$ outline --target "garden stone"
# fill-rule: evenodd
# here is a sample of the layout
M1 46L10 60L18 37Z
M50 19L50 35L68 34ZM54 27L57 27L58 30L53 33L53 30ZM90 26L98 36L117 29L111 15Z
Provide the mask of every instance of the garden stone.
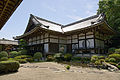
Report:
M103 64L108 70L112 72L115 71L119 71L119 69L115 66L105 62L103 62Z

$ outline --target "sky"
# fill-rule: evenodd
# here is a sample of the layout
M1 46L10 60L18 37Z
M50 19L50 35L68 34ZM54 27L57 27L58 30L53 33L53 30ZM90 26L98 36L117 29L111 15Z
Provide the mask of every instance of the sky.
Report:
M86 18L90 16L92 16L96 14L98 8L98 4L99 0L23 0L23 1L13 14L1 30L0 33L0 39L3 38L13 40L13 37L22 35L24 32L27 26L29 20L30 14L32 14L39 17L64 25L67 24L80 20L84 18Z

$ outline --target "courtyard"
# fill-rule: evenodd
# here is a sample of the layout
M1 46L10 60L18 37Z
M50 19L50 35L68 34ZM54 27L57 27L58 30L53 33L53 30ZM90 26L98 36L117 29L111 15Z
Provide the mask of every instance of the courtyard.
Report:
M53 62L42 62L40 63L31 63L21 64L21 67L20 67L18 72L10 74L7 74L0 76L0 80L120 80L120 73L112 72L110 72L106 70L99 70L95 68L87 68L77 67L71 66L70 70L66 70L65 67L65 65L64 64L60 64Z

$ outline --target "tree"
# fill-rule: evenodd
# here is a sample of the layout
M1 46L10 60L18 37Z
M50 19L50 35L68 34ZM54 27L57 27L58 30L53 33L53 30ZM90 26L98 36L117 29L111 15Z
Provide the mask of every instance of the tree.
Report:
M120 0L100 0L99 3L99 5L98 14L103 13L105 13L106 17L106 19L108 23L117 33L117 34L111 37L111 39L112 45L109 47L119 47L120 45L120 39L119 41L120 37L120 11L119 13L120 9Z
M19 42L19 50L23 50L26 49L27 45L26 41L24 39L20 39Z

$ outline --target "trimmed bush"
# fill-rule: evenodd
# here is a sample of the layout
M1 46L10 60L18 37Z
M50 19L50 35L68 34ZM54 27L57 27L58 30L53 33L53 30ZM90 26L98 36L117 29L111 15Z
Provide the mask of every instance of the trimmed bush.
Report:
M8 57L8 53L6 51L2 51L1 53L0 51L0 58L4 57Z
M117 69L120 69L120 65L116 66L119 68Z
M0 60L1 61L7 61L8 59L8 57L2 57Z
M20 55L22 56L17 56L13 59L23 59L28 58L32 58L32 56L26 55Z
M109 54L113 54L114 53L116 48L109 48L108 51Z
M27 59L29 61L28 59L33 57L32 56L26 55L20 55L22 56L17 56L13 59L20 62L18 63L27 63Z
M115 58L116 60L116 62L120 62L120 54L117 54L115 53L110 55L109 54L108 58Z
M14 59L20 63L27 63L27 60L25 59Z
M98 61L95 61L95 65L102 65L100 60L96 60Z
M120 49L115 49L115 53L117 54L120 54Z
M116 59L115 58L111 58L110 57L109 62L116 62Z
M56 62L58 62L63 61L63 57L62 53L56 53L54 56Z
M24 50L21 50L18 52L22 55L27 55L27 50L23 49Z
M6 73L18 71L18 70L20 66L18 62L16 61L3 61L1 62L0 63L0 73Z
M73 56L72 61L81 61L82 58L80 57L74 57Z
M16 51L12 51L11 53L10 51L9 57L12 58L17 57L15 56L20 56L21 54L21 53Z
M68 71L70 69L70 65L67 65L66 68Z
M105 61L108 62L109 62L109 58L105 58Z
M47 57L47 61L54 61L54 59L53 55L48 55Z
M26 61L29 62L33 62L33 58L27 58Z
M93 63L98 60L98 56L94 55L91 57L91 62L93 62Z
M8 61L15 61L15 59L13 58L8 58Z
M101 59L105 59L105 56L100 56L97 58Z
M34 55L34 59L37 59L39 62L42 57L42 53L40 52L36 52Z
M67 54L64 55L65 62L66 61L70 61L72 58L72 54L67 53Z

